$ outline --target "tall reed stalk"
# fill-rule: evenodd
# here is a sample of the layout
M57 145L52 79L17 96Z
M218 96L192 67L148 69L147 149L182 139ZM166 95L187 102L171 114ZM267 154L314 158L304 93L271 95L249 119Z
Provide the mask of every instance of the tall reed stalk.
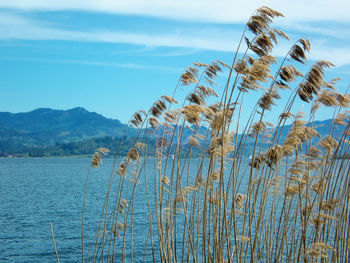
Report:
M209 64L195 63L182 74L173 96L161 96L148 111L137 111L128 123L140 131L126 156L116 155L102 211L93 255L86 258L83 241L82 248L83 261L104 262L150 261L155 262L345 262L350 259L349 226L350 220L349 213L350 181L349 170L349 112L345 110L349 106L350 95L337 92L335 85L337 80L326 81L325 70L335 65L327 61L319 61L310 66L306 55L312 46L306 38L296 41L283 59L278 60L270 54L280 38L289 39L283 31L272 27L273 19L284 15L268 7L261 7L255 11L247 23L233 58L232 67L218 60ZM144 257L134 253L135 213L138 204L135 198L142 187L145 194L148 225L144 239ZM320 106L334 111L334 120L329 128L329 134L321 138L312 124ZM178 85L188 87L188 94L180 107L172 108L179 103L175 98ZM298 100L312 104L311 111L306 115L296 109ZM99 149L92 161L93 166L98 166L105 149ZM227 76L223 90L217 89L216 80ZM279 115L276 125L267 121L269 114ZM281 96L288 98L286 104L275 107ZM304 74L298 70L303 63L311 69ZM241 118L243 110L251 112L247 121ZM84 213L82 223L82 241L84 236ZM292 123L288 133L285 128L287 123ZM261 95L254 103L254 93ZM84 195L84 208L87 191L86 184ZM155 148L154 152L149 151L151 143ZM116 200L111 200L112 192Z

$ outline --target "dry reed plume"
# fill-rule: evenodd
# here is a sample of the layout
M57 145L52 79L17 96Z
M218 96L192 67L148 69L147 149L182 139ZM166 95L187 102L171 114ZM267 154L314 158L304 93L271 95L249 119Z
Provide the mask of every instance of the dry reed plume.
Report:
M349 95L339 93L335 87L337 80L326 81L325 71L334 65L327 61L319 61L310 66L310 70L305 73L299 72L300 64L310 65L306 58L312 44L306 39L300 39L293 44L284 58L278 60L270 54L280 38L289 39L283 31L272 27L274 18L284 15L268 7L260 7L249 19L230 66L218 60L211 63L195 63L182 74L173 95L160 97L147 111L137 111L128 123L140 131L126 156L116 155L98 225L96 242L90 253L86 253L84 241L84 219L82 223L82 261L103 262L150 261L159 262L346 262L350 259L349 160L344 157L349 153L349 116L346 110L350 101ZM140 250L135 256L134 229L138 223L135 219L135 195L141 188L147 203L147 233L144 240L145 257L140 256ZM323 106L334 112L335 118L328 135L321 137L312 124L318 109ZM306 115L294 109L298 100L312 104L310 113ZM189 90L181 106L175 98L179 85ZM91 162L92 167L98 167L106 149L99 149L94 155ZM275 124L266 121L266 116L272 108L279 117ZM250 105L251 114L247 122L240 120L241 112L247 110L246 104ZM289 98L284 107L274 107L282 96ZM283 137L285 125L288 121L292 123L287 135ZM251 93L259 94L260 98L252 104ZM149 152L150 142L155 139L155 152ZM216 87L225 76L224 88ZM342 134L337 133L339 125L345 128ZM207 127L205 134L200 133L202 126Z

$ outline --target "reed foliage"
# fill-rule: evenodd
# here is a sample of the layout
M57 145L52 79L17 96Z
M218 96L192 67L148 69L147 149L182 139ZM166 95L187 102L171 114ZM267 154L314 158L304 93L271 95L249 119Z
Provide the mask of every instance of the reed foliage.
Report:
M280 30L272 27L274 18L284 15L267 7L260 7L251 17L247 23L230 66L218 60L209 64L195 63L182 74L173 94L169 96L162 96L146 111L138 111L132 116L129 125L138 129L139 133L127 156L116 155L100 217L95 247L88 253L82 248L82 261L115 262L149 261L161 262L346 262L350 259L349 226L349 192L350 179L349 159L339 157L349 153L349 116L346 110L350 100L349 95L337 92L335 85L337 80L326 81L325 70L335 65L327 61L319 61L310 66L306 58L312 44L306 39L300 39L293 44L285 57L278 61L271 53L281 38L288 39L287 35ZM135 195L142 188L147 200L148 224L144 247L152 257L134 256L134 226L139 223L134 221ZM311 124L320 106L334 111L335 121L329 129L329 134L322 138ZM149 138L157 138L155 157L149 158L146 150ZM298 100L312 104L311 111L306 114L294 109ZM92 167L98 167L107 149L99 149L92 159ZM189 91L181 105L175 98L180 85ZM266 120L268 114L278 114L278 121L274 125ZM281 142L283 129L288 122L293 124L287 135ZM224 87L218 88L215 80L223 75L226 79ZM251 111L248 121L241 120L242 111ZM286 104L275 107L281 97L289 96ZM308 72L302 74L298 69L302 63L310 68ZM336 125L344 125L344 133L336 134ZM191 157L194 149L201 154L195 158ZM252 100L254 94L262 95L256 102ZM203 135L199 131L201 126L208 127ZM185 137L185 130L191 130L191 136ZM155 167L152 171L147 169L149 164ZM84 230L81 243L84 249ZM249 164L245 160L251 155ZM194 173L191 165L197 167Z

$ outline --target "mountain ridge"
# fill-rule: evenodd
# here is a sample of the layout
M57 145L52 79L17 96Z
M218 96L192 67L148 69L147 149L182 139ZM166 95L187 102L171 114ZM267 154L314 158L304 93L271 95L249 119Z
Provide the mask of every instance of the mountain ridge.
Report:
M119 120L107 118L102 115L95 112L90 112L81 107L76 107L68 110L57 110L49 108L39 108L29 112L20 113L0 112L0 154L5 156L9 154L25 153L31 150L35 152L40 148L53 147L60 148L54 151L67 155L67 150L63 152L61 148L80 148L76 152L81 152L82 148L87 149L86 144L96 144L102 141L107 147L108 143L115 145L126 130L126 136L131 139L136 136L138 130L120 122ZM321 138L328 134L332 119L322 121L318 120L311 123L321 135ZM185 128L183 144L187 144L187 138L193 134L190 128ZM291 125L286 125L283 129L280 142L283 142ZM199 133L206 134L207 128L205 127L199 127ZM154 130L152 133L154 138L164 132ZM340 133L344 127L340 127L336 126L335 131ZM254 139L250 138L247 142L247 145L253 144ZM74 145L70 143L79 143ZM75 152L71 151L68 154Z
M77 107L66 110L57 110L49 108L39 108L29 112L20 113L0 112L0 139L15 139L20 142L29 145L46 145L48 144L68 142L106 136L120 137L126 129L131 136L136 132L131 128L117 120L107 118L102 115L95 112L90 112L81 107Z

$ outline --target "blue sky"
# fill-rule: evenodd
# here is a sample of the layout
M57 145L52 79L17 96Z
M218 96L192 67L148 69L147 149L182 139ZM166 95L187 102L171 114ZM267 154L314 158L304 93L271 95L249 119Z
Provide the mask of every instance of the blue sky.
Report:
M116 118L125 123L136 110L148 108L160 95L170 95L176 85L178 78L185 68L194 62L209 63L214 60L218 59L230 64L245 23L256 8L263 5L267 5L283 13L286 17L276 20L275 26L287 32L292 41L282 41L273 54L278 57L284 56L293 42L302 37L309 37L313 48L309 55L310 63L320 59L330 60L337 66L327 74L327 79L342 77L336 88L344 92L350 83L350 1L301 0L291 1L210 1L130 0L126 1L104 0L12 0L0 1L0 111L25 112L41 107L48 107L56 109L67 109L79 106L111 118ZM322 119L331 117L331 112L323 110L317 118ZM305 109L302 104L296 106Z

